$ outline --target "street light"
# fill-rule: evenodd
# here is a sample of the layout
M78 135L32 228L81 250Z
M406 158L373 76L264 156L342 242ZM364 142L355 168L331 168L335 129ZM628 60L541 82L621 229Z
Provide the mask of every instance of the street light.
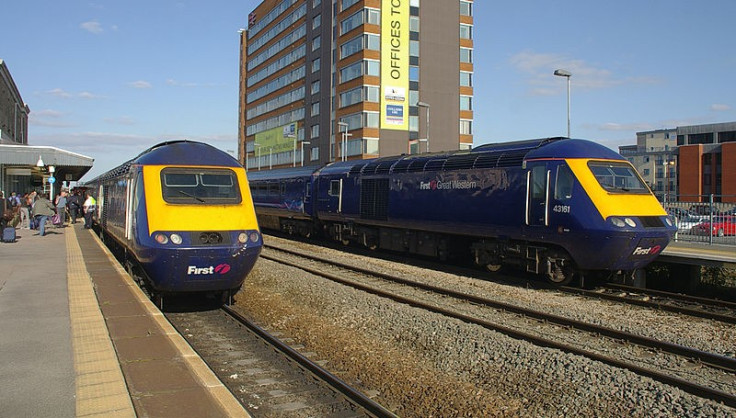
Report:
M664 201L664 205L666 205L669 199L670 183L670 166L675 166L675 161L667 159L668 160L663 160L663 164L665 172L665 187L663 199Z
M257 147L256 149L257 153L257 159L258 165L257 163L258 171L260 171L261 167L261 163L260 154L261 144L254 142L254 148Z
M345 122L342 122L338 121L338 125L344 128L341 151L342 150L341 160L346 162L347 144L347 140L348 136L353 136L348 134L348 129L349 125Z
M303 168L304 162L304 145L308 145L312 143L308 141L302 141L301 144L301 165Z
M420 101L416 103L418 107L425 107L427 111L426 124L426 150L428 154L430 146L429 140L430 136L431 135L429 135L430 123L430 104Z
M568 71L563 69L558 69L553 72L555 76L567 77L567 137L570 138L570 78L572 74Z

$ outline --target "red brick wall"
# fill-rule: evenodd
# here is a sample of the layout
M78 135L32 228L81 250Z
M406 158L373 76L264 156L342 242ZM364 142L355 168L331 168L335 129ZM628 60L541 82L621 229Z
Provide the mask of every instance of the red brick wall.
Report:
M724 196L722 201L725 202L736 203L736 142L722 144L722 193Z
M702 187L702 145L684 145L679 147L678 170L678 175L679 199L682 201L689 201L694 202L699 201L698 195L703 194Z

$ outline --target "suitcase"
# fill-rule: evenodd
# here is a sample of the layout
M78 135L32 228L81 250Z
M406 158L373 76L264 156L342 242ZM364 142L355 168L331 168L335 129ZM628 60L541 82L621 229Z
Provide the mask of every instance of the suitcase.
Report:
M3 230L2 235L2 242L8 243L12 243L16 241L16 231L14 227L7 227Z

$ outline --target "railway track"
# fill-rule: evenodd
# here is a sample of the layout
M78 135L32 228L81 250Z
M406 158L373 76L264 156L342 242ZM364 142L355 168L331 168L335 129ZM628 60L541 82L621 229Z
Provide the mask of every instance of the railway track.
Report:
M336 262L323 258L266 245L261 257L292 266L349 286L403 303L475 324L542 346L554 348L579 355L636 373L679 388L695 395L720 402L732 407L736 407L736 359L724 356L574 320L492 300L469 295L387 274L381 274L356 266Z
M325 416L350 417L396 417L391 412L335 376L314 361L245 318L232 308L226 306L221 309L183 312L167 312L166 317L210 366L251 415L255 417L302 417Z
M640 306L728 323L736 324L736 303L687 295L647 289L643 289L616 284L610 283L597 289L592 290L570 287L563 287L559 290L584 296Z

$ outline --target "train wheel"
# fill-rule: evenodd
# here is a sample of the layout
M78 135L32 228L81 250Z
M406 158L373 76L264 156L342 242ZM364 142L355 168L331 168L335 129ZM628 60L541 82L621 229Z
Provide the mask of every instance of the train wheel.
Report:
M500 264L486 264L486 269L491 272L498 272L502 267L502 265Z
M575 271L569 264L558 261L555 261L552 266L551 271L548 272L547 277L548 281L553 284L557 286L563 286L569 284L573 280L575 276Z

